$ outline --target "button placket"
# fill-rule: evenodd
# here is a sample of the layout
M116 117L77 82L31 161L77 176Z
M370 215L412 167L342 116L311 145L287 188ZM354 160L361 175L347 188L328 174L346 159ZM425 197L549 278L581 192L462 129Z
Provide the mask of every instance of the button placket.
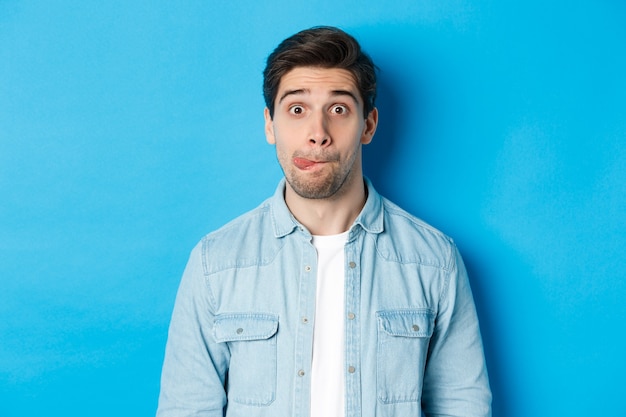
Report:
M347 318L346 325L346 368L344 368L347 376L346 381L346 398L350 400L357 410L360 410L360 403L361 383L357 369L360 365L360 343L359 322L357 315L360 309L360 284L361 280L360 273L360 254L356 251L359 246L360 236L355 234L352 239L347 243L345 248L346 264L346 285L345 289L346 293L345 317Z
M308 375L310 368L310 359L312 356L312 338L313 328L312 323L315 310L315 273L317 262L317 253L310 241L310 237L303 241L302 253L299 262L299 279L297 301L298 299L298 313L297 318L299 325L296 332L295 361L294 375L296 403L305 403L310 391L310 378Z

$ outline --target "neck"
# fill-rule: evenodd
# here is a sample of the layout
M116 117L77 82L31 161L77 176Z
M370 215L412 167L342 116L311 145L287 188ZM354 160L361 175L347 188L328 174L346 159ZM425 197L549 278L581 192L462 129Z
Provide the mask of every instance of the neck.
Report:
M337 195L327 199L310 199L304 198L295 193L288 183L286 184L285 199L286 203L289 209L296 219L302 224L314 235L331 235L343 233L349 229L365 204L367 193L364 180L360 177L353 185Z

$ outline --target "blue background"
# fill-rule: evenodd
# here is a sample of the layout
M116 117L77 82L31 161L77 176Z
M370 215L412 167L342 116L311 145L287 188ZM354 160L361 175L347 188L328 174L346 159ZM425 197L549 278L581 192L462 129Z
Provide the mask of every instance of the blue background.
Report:
M626 5L619 1L539 1L451 0L376 2L359 0L304 2L112 1L34 1L0 0L0 417L47 415L80 416L151 416L155 411L167 328L175 294L189 252L202 235L251 208L272 193L281 173L263 134L261 75L266 56L282 39L304 28L321 24L338 25L355 35L380 67L380 126L374 142L365 148L365 170L380 192L455 238L466 260L479 311L494 396L494 416L626 416L626 102Z

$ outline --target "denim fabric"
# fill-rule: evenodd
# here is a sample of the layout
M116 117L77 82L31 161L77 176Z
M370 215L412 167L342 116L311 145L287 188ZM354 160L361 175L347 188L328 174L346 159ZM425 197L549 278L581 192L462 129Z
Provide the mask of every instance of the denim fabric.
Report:
M205 237L193 250L181 282L171 322L162 375L158 417L204 416L219 417L309 417L310 375L316 287L316 251L311 242L311 235L290 213L283 199L284 179L273 196L260 206ZM345 353L346 417L419 417L422 411L427 416L490 416L491 397L478 322L469 283L460 255L451 239L380 196L367 179L368 196L365 206L351 228L345 248L345 316L346 340Z

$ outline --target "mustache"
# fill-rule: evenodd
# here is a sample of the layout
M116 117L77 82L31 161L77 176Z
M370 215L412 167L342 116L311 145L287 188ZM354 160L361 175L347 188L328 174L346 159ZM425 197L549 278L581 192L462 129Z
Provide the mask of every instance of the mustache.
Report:
M292 158L300 158L318 162L334 162L339 161L339 153L330 151L330 152L323 151L321 152L307 152L297 151L293 153Z

